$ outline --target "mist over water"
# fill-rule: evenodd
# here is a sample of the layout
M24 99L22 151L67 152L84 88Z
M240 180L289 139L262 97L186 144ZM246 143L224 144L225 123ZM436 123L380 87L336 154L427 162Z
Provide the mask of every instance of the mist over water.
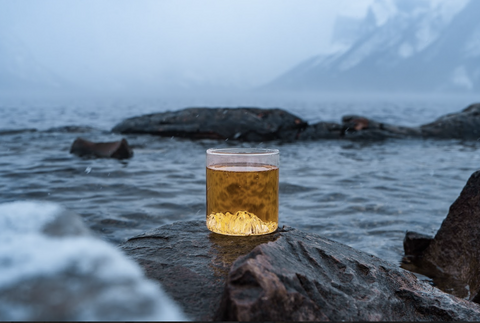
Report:
M325 48L327 44L338 4L332 0L315 1L303 0L303 6L292 0L230 1L209 0L200 2L191 0L163 1L142 0L138 1L69 1L48 0L34 3L21 1L0 1L0 71L4 71L4 80L0 81L0 92L4 81L10 84L13 90L49 89L56 93L67 91L87 94L106 94L121 95L127 92L133 95L167 94L173 92L235 89L248 89L268 82L296 63Z

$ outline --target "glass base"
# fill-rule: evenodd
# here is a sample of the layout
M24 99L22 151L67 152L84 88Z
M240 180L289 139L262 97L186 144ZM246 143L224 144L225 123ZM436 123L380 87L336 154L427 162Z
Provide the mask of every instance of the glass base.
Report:
M206 223L209 230L216 233L226 235L238 236L261 235L272 233L277 229L279 223L272 221L263 221L254 214L246 211L239 211L234 214L229 212L223 213L212 213L208 215Z

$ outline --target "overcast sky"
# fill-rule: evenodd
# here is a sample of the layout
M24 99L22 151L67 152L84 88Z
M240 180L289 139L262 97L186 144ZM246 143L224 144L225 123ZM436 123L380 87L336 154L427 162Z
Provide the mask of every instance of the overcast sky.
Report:
M128 79L132 81L153 82L159 79L176 81L195 80L226 84L243 87L261 85L309 57L327 51L335 17L340 12L361 13L372 0L110 0L0 0L0 28L21 41L37 61L61 76L86 83L95 81L108 82Z

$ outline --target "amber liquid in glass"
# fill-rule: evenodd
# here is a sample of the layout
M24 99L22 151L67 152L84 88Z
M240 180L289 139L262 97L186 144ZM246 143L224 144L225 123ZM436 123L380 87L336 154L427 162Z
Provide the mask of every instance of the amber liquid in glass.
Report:
M245 165L230 164L226 165L214 165L208 166L206 172L207 188L206 192L207 198L207 226L209 230L222 234L239 236L267 234L276 230L278 226L278 194L279 170L277 166L258 164L251 164Z

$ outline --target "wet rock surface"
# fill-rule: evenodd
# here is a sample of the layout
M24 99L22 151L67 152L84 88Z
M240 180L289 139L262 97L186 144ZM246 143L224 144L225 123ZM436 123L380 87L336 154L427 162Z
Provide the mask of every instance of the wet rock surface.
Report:
M247 254L258 245L274 241L279 237L279 232L268 235L246 237L226 236L213 233L206 228L205 221L187 221L169 224L130 239L121 246L122 250L143 267L147 277L158 280L169 295L181 305L186 314L196 321L212 321L220 303L226 279L232 263L240 256Z
M438 287L460 297L480 303L480 248L477 248L480 244L480 170L471 175L456 201L452 204L447 215L435 237L423 236L417 233L408 233L405 239L405 256L402 266L408 269L425 275L432 278ZM412 235L419 238L412 240Z
M121 133L145 133L162 136L186 137L196 139L210 138L211 139L255 141L263 141L280 139L285 140L296 139L299 132L308 124L298 117L286 111L279 109L241 108L187 108L182 110L146 115L127 119L114 127L111 131Z
M330 122L319 122L308 126L299 134L298 139L308 140L329 139L342 139L355 140L374 141L383 140L391 138L421 138L420 128L399 126L378 122L362 116L352 115L348 115L341 118L343 123L339 124Z
M407 232L403 242L404 249L405 255L419 255L423 253L427 248L430 244L433 239L433 236L426 235L415 232L411 232Z
M342 126L340 124L329 122L318 122L305 128L302 132L300 132L297 139L302 140L309 140L330 139L340 139L343 134Z
M70 150L70 153L82 157L93 157L106 158L127 159L133 157L133 151L130 147L126 139L123 139L119 141L111 142L105 142L95 143L84 139L79 137L73 143Z
M420 127L423 137L429 138L450 139L454 139L477 140L480 136L480 102L469 106L463 110L457 113L454 113L443 116L431 123L423 125Z
M348 115L343 117L342 118L342 133L345 138L352 140L382 140L392 138L411 138L420 137L421 133L418 128L393 125L372 120L362 116L352 115Z
M170 224L132 238L120 247L144 268L147 276L160 281L169 295L179 303L193 320L240 320L253 321L276 320L282 321L315 320L322 321L331 320L366 321L395 320L460 320L469 321L480 320L480 306L441 291L428 283L418 280L415 275L373 256L316 235L289 228L284 228L267 236L239 237L222 236L207 231L204 221L189 221Z

